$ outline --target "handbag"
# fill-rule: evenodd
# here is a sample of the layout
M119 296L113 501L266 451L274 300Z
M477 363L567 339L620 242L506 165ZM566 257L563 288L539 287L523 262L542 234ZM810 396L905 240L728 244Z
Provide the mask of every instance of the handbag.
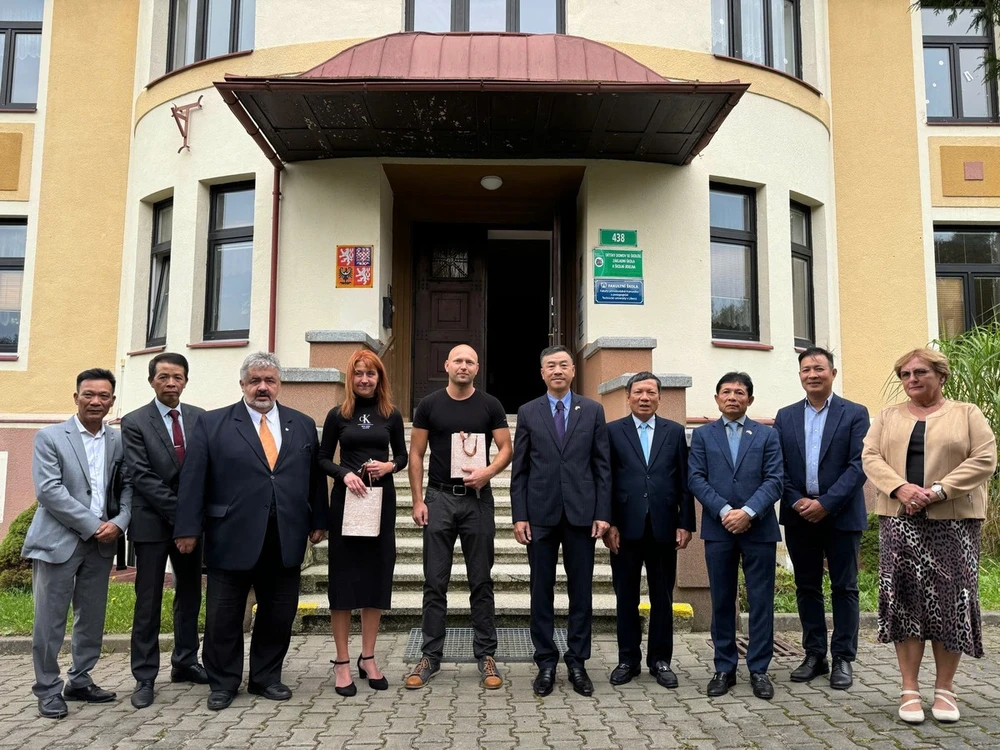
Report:
M369 473L369 487L365 495L358 497L348 490L345 494L344 510L342 528L342 536L363 537L376 537L380 534L382 506L383 488L371 486L371 477Z

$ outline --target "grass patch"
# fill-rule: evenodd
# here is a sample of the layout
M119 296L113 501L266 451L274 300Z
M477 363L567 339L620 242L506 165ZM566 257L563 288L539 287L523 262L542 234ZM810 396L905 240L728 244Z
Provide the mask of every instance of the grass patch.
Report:
M33 619L33 599L30 591L0 591L0 636L17 635L29 635L32 629ZM110 582L105 625L105 634L127 633L131 631L135 600L135 591L133 583ZM169 634L173 632L173 611L174 589L164 589L161 616L161 633ZM203 596L199 621L199 630L203 631L205 618L205 601ZM71 610L67 622L67 631L71 630L72 616Z

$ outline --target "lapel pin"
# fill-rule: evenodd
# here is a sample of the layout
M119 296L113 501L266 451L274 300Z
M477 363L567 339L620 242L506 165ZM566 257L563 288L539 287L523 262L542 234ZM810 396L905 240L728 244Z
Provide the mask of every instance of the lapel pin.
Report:
M574 410L577 411L578 411L582 408L578 405L576 405Z
M291 428L286 427L285 430L286 432L291 430L289 429Z
M751 435L754 433L750 430L747 430L745 431L747 435Z

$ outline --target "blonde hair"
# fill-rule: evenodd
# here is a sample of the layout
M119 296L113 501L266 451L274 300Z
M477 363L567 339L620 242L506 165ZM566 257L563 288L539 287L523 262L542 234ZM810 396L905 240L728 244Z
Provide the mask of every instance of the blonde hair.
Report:
M951 374L950 366L947 357L938 351L927 347L922 347L910 351L901 356L894 364L894 371L897 377L899 377L903 366L912 359L916 357L924 361L938 374L942 376L947 380Z

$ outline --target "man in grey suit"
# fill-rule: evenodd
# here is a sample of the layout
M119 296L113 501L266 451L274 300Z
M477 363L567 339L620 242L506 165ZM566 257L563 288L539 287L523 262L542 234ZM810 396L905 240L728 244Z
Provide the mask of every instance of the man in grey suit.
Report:
M102 422L115 401L115 377L109 370L94 368L78 374L74 399L78 412L66 422L44 428L35 435L32 471L38 506L22 550L22 556L32 560L34 606L33 661L39 714L45 718L62 719L69 713L64 699L98 703L111 702L117 695L96 686L90 675L102 647L109 577L118 537L128 528L132 489L124 466L122 437ZM71 648L72 663L64 691L57 657L65 638L68 607L72 602L74 614Z
M153 401L122 417L121 426L128 472L133 487L132 518L128 533L136 552L135 606L131 639L131 665L136 684L130 701L137 710L153 704L155 682L160 666L159 640L163 587L167 559L171 564L175 593L173 606L174 644L171 662L171 681L208 684L208 675L198 660L198 618L201 602L202 551L200 541L191 554L182 555L172 542L180 472L186 449L186 435L191 434L204 409L179 401L188 381L188 362L182 354L162 352L149 362L149 382L156 395Z

